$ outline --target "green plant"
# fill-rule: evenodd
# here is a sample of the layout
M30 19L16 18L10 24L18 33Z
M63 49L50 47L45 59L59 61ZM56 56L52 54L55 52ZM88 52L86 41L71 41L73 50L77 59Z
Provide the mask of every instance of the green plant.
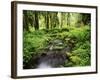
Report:
M63 65L64 67L79 66L86 66L91 64L90 62L91 60L90 47L91 49L90 44L90 28L89 26L85 26L83 27L78 28L74 27L61 29L49 29L51 30L43 29L34 31L28 32L30 31L24 31L23 36L23 53L24 51L23 56L23 61L26 65L30 60L30 58L31 60L33 56L36 57L37 57L43 53L41 52L46 50L45 49L49 48L47 47L53 44L49 44L53 41L57 40L62 42L62 45L60 46L55 45L54 48L54 49L58 49L60 50L69 46L71 49L71 51L69 53L67 52L64 53L68 56L69 60L66 60L64 64Z

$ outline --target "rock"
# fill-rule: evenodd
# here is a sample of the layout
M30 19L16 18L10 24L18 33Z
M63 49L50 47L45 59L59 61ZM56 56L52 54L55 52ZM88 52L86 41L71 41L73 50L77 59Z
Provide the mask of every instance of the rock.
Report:
M58 39L51 41L48 47L50 51L51 50L58 49L63 49L63 45L64 45L62 40Z
M63 44L62 40L57 39L52 42L56 45L61 44L59 45Z

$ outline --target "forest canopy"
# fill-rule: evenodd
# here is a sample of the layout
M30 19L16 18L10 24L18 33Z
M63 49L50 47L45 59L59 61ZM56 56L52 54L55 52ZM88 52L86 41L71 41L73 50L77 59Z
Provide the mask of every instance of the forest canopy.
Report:
M87 13L83 13L67 12L63 12L45 11L37 11L27 10L23 10L23 47L23 68L26 69L34 68L38 68L38 64L39 66L41 62L45 61L45 63L46 63L52 67L66 67L83 66L87 66L91 65L91 56L90 52L91 44L91 14Z

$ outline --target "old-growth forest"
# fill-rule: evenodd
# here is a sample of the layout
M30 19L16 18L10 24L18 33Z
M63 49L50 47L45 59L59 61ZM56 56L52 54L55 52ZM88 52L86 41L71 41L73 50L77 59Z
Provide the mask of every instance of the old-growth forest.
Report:
M61 12L39 11L23 10L23 68L26 69L42 68L46 67L50 67L54 68L59 67L72 67L83 66L87 66L91 65L91 56L90 52L91 44L91 15L87 13L83 13L67 12Z

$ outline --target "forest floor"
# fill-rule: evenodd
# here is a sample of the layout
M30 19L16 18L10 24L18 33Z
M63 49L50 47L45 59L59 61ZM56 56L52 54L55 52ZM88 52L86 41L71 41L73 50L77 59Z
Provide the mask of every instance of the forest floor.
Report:
M23 48L24 53L23 60L24 58L23 64L24 64L23 68L26 69L46 67L66 67L83 66L89 66L91 63L90 64L91 58L90 50L91 46L91 35L90 28L89 26L85 26L83 27L76 28L74 27L69 28L55 29L42 29L34 31L28 32L29 31L24 31L23 37L24 39L23 44L24 42L24 50Z

